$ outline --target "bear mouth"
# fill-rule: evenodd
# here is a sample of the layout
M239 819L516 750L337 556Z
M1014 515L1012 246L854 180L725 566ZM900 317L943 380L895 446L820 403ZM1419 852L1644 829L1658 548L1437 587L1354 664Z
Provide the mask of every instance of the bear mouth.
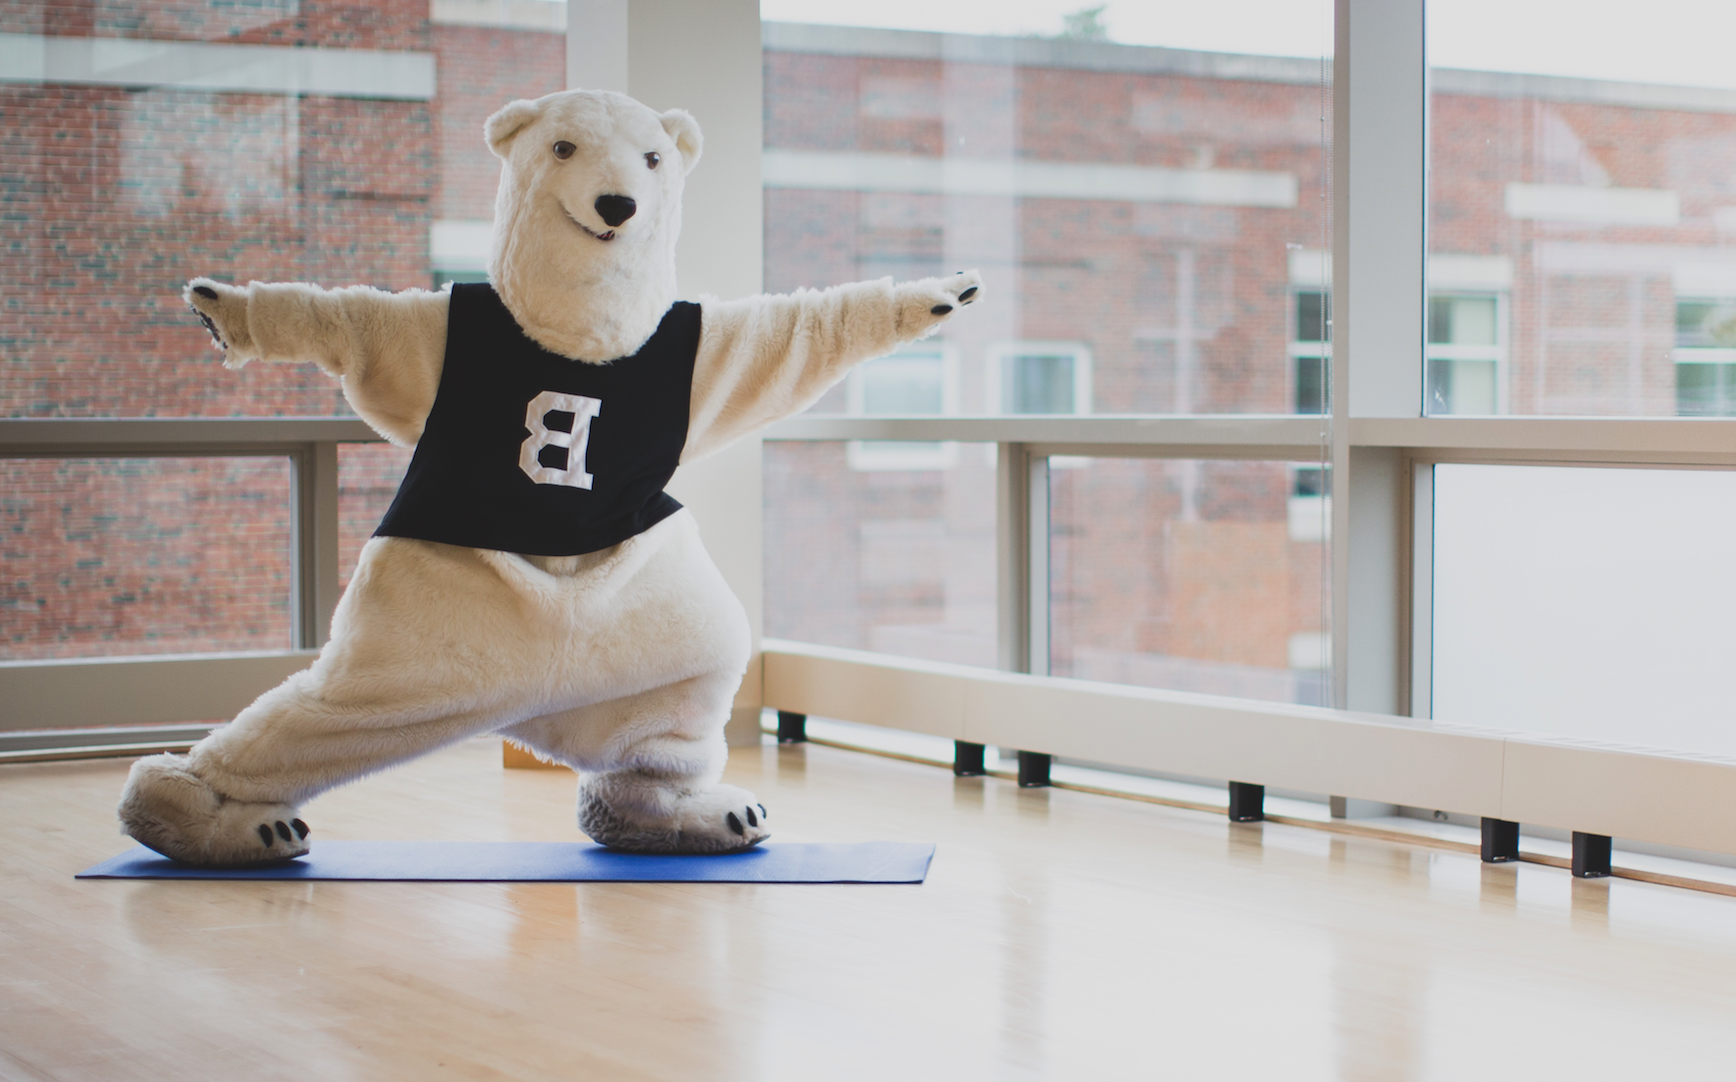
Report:
M616 232L612 229L599 233L589 228L575 218L563 207L563 211L571 222L581 230L595 239L605 242L612 241L616 236Z

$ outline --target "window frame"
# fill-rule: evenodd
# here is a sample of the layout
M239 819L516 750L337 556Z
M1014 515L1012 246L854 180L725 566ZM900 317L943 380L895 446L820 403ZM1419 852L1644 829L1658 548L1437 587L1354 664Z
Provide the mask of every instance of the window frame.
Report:
M1424 48L1423 0L1335 0L1330 168L1332 320L1330 413L1318 416L1065 416L797 417L775 425L764 438L780 440L915 440L995 443L1000 657L1005 670L1036 673L1046 652L1045 606L1034 572L1046 566L1046 483L1051 455L1318 460L1330 466L1333 702L1364 714L1358 723L1428 715L1433 464L1440 462L1631 465L1736 469L1736 418L1429 417L1424 415L1429 74ZM219 445L240 454L287 446L309 464L297 477L304 515L297 521L303 642L318 635L336 601L336 443L375 438L357 421L258 418L209 420L0 420L0 454L212 453ZM701 253L688 286L739 296L732 273L757 277L761 187L745 183L695 208L683 245ZM755 14L735 0L715 6L741 22L743 46L716 63L717 36L647 0L620 4L646 20L643 41L666 34L714 86L722 70L727 94L758 95L763 62L745 22ZM26 675L66 674L68 716L118 687L131 695L142 672L184 673L188 663L163 659L108 665L126 678L82 680L80 666L23 666ZM659 83L626 80L625 14L612 34L568 35L572 71L600 58L621 68L591 82L649 94ZM757 444L714 459L736 491L759 492ZM758 562L758 519L716 548L734 566ZM1017 686L1032 710L1078 690L1033 675ZM1294 720L1297 708L1235 699L1221 708L1240 717ZM1691 816L1668 827L1646 826L1659 840L1712 838ZM1562 797L1539 822L1582 814L1595 792L1578 802ZM759 604L750 567L738 587L753 612ZM1194 719L1201 706L1182 704L1172 716ZM1163 695L1129 695L1155 711ZM742 692L757 716L759 685ZM731 138L719 146L752 147L753 139ZM747 107L742 132L762 114Z

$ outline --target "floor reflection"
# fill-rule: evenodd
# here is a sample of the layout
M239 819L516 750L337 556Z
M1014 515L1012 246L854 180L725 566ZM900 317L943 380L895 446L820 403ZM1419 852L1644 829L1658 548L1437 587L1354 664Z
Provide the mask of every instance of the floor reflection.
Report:
M1050 915L1048 882L1041 875L1015 874L1007 878L1000 898L999 911L1001 921L1000 980L1001 1011L1000 1028L1001 1056L1005 1063L1030 1071L1041 1071L1044 1062L1047 1012L1046 992L1049 985L1049 956L1048 943Z
M1415 940L1346 929L1334 936L1335 955L1331 979L1334 1003L1334 1025L1338 1040L1337 1077L1344 1082L1409 1082L1420 1077L1427 972Z
M995 780L983 777L954 777L952 788L952 806L955 811L981 814L986 810L986 788Z

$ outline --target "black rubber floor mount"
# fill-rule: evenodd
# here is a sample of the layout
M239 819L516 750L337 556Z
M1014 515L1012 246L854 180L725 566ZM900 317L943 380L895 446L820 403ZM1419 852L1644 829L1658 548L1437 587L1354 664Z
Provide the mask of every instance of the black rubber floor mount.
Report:
M1612 865L1612 837L1574 831L1572 835L1572 853L1571 874L1577 878L1601 878L1611 875Z
M1264 820L1264 785L1232 781L1228 785L1229 804L1228 815L1231 820L1237 822L1251 822Z
M778 720L777 739L780 744L799 743L807 741L805 726L807 715L800 713L778 710Z
M954 740L954 751L953 773L960 777L982 776L986 773L985 764L985 745L976 743Z
M1483 816L1481 820L1481 860L1488 863L1499 863L1514 862L1520 860L1519 847L1520 824L1508 821Z
M1050 754L1019 750L1018 755L1018 784L1024 788L1047 787L1052 783L1050 779L1052 758Z

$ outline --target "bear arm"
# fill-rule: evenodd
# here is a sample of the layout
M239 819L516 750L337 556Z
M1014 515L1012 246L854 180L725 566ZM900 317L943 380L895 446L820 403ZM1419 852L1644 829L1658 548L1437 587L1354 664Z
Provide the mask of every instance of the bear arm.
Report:
M435 398L444 359L449 294L414 289L395 294L363 286L328 289L301 283L253 283L247 287L247 331L248 359L312 361L341 380L346 398L364 420L395 444L414 446Z
M980 278L975 272L896 284L889 278L785 295L765 295L726 302L707 301L703 306L701 337L694 372L688 436L682 462L703 458L750 432L807 409L859 363L891 352L901 345L931 335L963 305L972 303L980 292Z
M417 444L439 388L446 346L450 293L414 289L391 294L368 290L371 295L345 298L353 325L358 328L363 346L356 362L340 377L346 399L361 417L394 444L407 447Z

